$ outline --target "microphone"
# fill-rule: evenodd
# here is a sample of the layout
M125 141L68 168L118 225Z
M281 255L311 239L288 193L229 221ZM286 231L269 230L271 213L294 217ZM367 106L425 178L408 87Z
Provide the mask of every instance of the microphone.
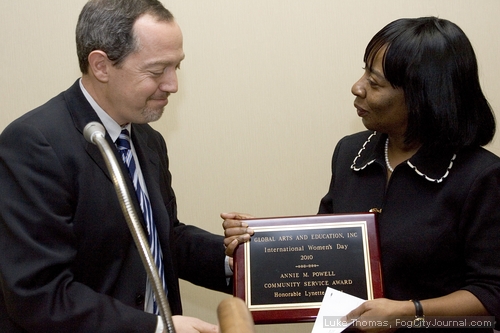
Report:
M84 127L83 134L85 139L90 143L91 143L95 144L94 139L95 135L98 135L104 138L106 132L103 125L101 123L97 122L90 122Z
M98 122L90 122L84 127L83 134L87 141L96 145L100 150L112 179L121 208L132 236L140 255L143 265L146 270L148 278L152 285L157 304L159 308L165 330L170 333L175 333L171 312L156 265L152 256L148 241L132 202L131 196L128 190L120 165L116 159L114 151L105 138L105 130L102 124Z
M221 301L217 309L217 312L219 323L221 333L255 333L253 319L247 307L242 299L235 297L227 298Z

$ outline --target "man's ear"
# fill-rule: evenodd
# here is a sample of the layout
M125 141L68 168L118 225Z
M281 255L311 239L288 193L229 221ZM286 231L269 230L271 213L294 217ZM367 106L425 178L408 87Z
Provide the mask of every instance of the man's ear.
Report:
M94 77L98 80L103 83L108 81L109 68L112 64L108 57L106 53L100 50L95 50L90 53L88 57L89 65L89 71L91 71Z

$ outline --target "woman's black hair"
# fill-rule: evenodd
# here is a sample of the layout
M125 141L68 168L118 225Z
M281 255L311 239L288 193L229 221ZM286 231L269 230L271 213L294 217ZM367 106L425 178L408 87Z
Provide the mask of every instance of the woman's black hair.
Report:
M418 143L456 148L485 145L491 141L495 133L495 120L494 115L480 87L476 57L470 41L459 27L450 21L433 17L423 17L411 19L401 19L391 22L375 35L367 46L364 57L365 64L370 69L377 53L382 47L387 46L383 59L383 68L386 79L395 87L403 89L408 112L408 126L404 137L407 143Z

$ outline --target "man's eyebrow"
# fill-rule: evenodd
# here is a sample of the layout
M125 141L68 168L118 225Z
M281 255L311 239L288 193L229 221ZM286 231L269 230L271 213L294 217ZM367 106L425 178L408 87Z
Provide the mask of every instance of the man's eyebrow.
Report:
M145 64L145 67L164 66L168 66L173 64L175 63L171 61L167 61L160 60L156 61L153 61ZM177 65L185 59L185 55L184 53L177 63L174 64Z

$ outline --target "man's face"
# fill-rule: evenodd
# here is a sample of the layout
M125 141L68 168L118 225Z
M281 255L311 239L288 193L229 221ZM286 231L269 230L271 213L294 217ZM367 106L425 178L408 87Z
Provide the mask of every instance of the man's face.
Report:
M146 123L158 120L161 116L166 105L170 94L178 91L178 83L176 71L184 58L182 33L176 22L162 22L149 15L143 15L135 22L133 30L137 41L137 50L127 56L119 66L110 66L108 74L108 83L105 91L107 102L106 112L119 124L123 125L127 123Z

